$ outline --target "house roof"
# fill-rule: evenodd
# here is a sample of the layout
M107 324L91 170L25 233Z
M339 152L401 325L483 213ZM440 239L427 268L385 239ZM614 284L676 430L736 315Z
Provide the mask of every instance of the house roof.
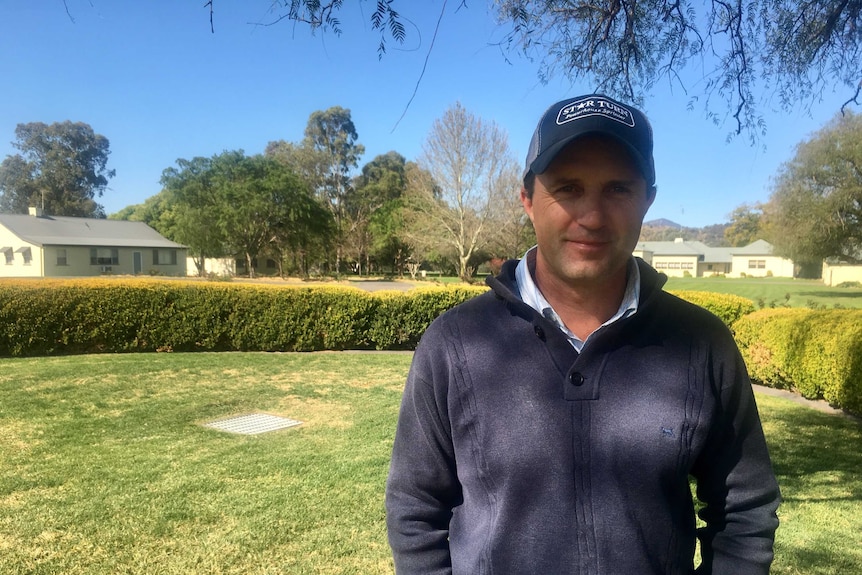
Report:
M88 218L52 216L37 216L14 214L0 214L0 224L22 240L35 245L123 247L158 248L183 248L184 246L165 238L156 231L142 222Z
M706 246L700 242L668 241L644 241L637 244L636 250L652 252L655 255L674 256L699 255L703 253L703 250Z
M758 240L744 247L735 248L725 247L711 247L699 241L680 241L646 241L638 242L635 251L651 252L655 256L698 256L700 260L706 263L731 263L733 256L766 255L772 255L773 246L764 240Z
M742 256L749 255L773 255L773 245L763 240L757 240L746 246L738 248L733 248L733 255L738 255Z

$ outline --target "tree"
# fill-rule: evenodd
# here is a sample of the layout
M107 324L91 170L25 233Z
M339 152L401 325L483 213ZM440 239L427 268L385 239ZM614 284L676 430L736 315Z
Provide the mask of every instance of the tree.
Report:
M271 177L275 180L276 186L272 188L273 207L272 234L269 248L277 257L281 277L285 275L284 265L289 256L292 260L292 269L307 277L309 273L309 259L320 253L325 253L333 228L333 222L330 212L316 200L310 187L298 176L277 161L269 160L275 163L269 169Z
M748 245L756 240L761 239L764 234L761 224L762 216L762 206L744 204L734 209L730 216L730 223L724 230L724 237L731 247L739 247Z
M214 223L218 221L223 206L218 187L213 180L213 163L215 158L195 157L190 160L180 159L176 161L177 167L166 168L162 173L161 182L163 189L159 195L162 199L155 202L160 208L159 213L148 213L145 207L138 217L151 218L148 223L171 239L187 246L200 275L205 273L205 262L207 258L220 257L227 254L226 241L222 228ZM153 225L157 222L170 222L169 226Z
M104 217L104 208L93 199L102 196L115 172L106 168L110 152L108 139L94 132L88 124L66 121L49 125L39 122L18 124L15 131L16 141L12 144L22 153L8 156L0 165L0 211L26 214L30 206L42 207L44 213L59 216Z
M317 111L311 114L305 132L305 146L316 152L320 161L319 168L320 196L332 213L335 226L335 236L336 256L335 267L336 273L340 273L343 250L349 229L348 215L346 209L347 196L353 191L350 175L351 170L358 166L359 159L364 152L364 146L357 143L358 136L350 115L350 110L336 106L323 111Z
M853 101L858 105L862 86L862 42L862 0L754 0L720 1L698 4L683 0L612 0L607 2L528 0L489 0L496 19L506 30L498 45L506 52L518 52L537 62L539 78L544 81L562 74L578 85L589 84L597 90L637 104L662 80L690 92L692 105L702 98L706 114L718 124L728 114L733 118L735 135L747 131L754 142L765 126L759 112L764 99L790 110L801 102L816 103L827 89L843 86L849 95L842 110ZM277 0L271 4L277 14L272 21L290 20L308 25L312 29L341 33L342 25L338 17L343 1ZM382 37L377 50L382 57L388 38L402 43L407 36L394 0L380 0L371 14L372 29ZM689 66L700 68L691 72L691 86L685 80ZM755 96L760 86L766 92L762 99Z
M417 242L439 241L448 246L455 259L459 277L469 281L475 268L471 258L477 250L486 244L491 230L490 223L509 197L516 197L520 184L517 174L517 164L509 148L507 134L493 122L487 122L466 111L460 103L456 103L434 122L418 163L421 168L412 181L409 223L412 238Z
M144 222L170 240L189 245L191 244L182 236L182 232L177 232L176 201L174 195L170 189L164 188L158 193L148 198L142 203L128 206L113 214L108 215L108 219Z
M343 0L329 0L322 3L318 0L276 0L271 3L271 8L275 14L272 20L264 25L270 25L283 20L289 20L306 24L314 31L320 29L324 31L329 30L336 34L341 34L341 22L337 15L338 10L342 7ZM380 33L380 41L378 45L378 52L381 56L385 53L387 37L390 36L402 44L406 35L404 26L397 11L393 9L394 0L377 0L375 7L371 14L372 29ZM214 32L213 16L215 0L209 0L203 5L209 9L211 26Z
M310 115L305 131L303 141L298 145L281 140L268 143L265 154L288 166L308 182L316 193L320 202L331 212L334 223L333 235L336 274L340 272L344 249L352 225L346 207L347 198L353 191L350 172L357 167L360 158L364 152L364 146L357 143L358 136L350 114L350 110L336 106L323 111L316 111Z
M327 217L323 209L314 209L317 205L307 185L285 165L272 158L261 155L248 157L240 150L214 156L207 175L215 191L216 207L212 216L217 217L213 222L222 233L228 252L245 256L249 276L254 278L254 261L265 249L270 248L283 254L287 247L309 241L310 233L324 233L329 229L322 217Z
M305 140L298 144L281 140L268 142L263 155L273 158L285 165L304 180L314 190L322 190L324 183L324 167L326 159L322 153L311 146L309 141ZM321 201L322 205L326 202Z
M391 151L385 154L379 155L363 166L361 174L354 179L353 185L354 191L347 199L346 207L351 223L350 244L360 268L364 257L366 271L370 273L371 259L392 263L393 270L401 273L409 253L409 248L401 237L402 220L398 214L402 204L401 200L407 187L406 170L407 160L399 153Z
M862 114L839 115L807 141L798 145L793 159L783 165L778 174L770 199L764 207L764 214L770 237L777 253L798 262L818 262L829 257L856 263L862 259Z

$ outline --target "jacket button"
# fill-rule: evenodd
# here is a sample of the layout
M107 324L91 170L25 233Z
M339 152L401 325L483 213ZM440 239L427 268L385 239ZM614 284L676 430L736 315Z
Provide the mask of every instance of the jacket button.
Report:
M542 327L538 325L534 325L534 331L536 336L543 341L545 340L545 335L544 331Z
M581 386L584 382L584 378L582 374L578 372L572 372L569 376L569 380L572 385L577 386Z

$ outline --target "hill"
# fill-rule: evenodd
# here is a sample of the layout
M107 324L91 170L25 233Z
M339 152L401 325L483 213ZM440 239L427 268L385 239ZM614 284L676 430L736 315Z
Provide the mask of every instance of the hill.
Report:
M687 241L700 241L709 246L715 247L730 246L724 236L724 231L730 224L716 224L700 228L693 228L685 227L665 219L657 219L644 223L641 230L640 241L671 241L681 237Z
M659 218L643 223L644 226L659 228L669 228L680 229L684 227L677 223L667 219L663 218Z

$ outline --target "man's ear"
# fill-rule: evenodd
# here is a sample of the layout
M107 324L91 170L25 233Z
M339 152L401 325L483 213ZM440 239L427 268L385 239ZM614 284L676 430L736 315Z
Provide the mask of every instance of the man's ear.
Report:
M647 203L646 207L647 211L650 208L656 197L657 188L654 184L653 186L648 186L646 191L647 197Z
M524 186L520 191L520 199L526 213L532 222L533 219L533 209L531 193L530 195Z

